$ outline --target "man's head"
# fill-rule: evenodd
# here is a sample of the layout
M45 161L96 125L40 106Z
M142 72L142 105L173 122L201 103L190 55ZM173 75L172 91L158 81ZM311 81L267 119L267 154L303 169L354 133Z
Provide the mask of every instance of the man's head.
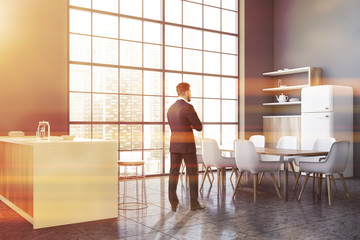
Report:
M190 84L189 84L185 82L181 82L183 83L179 83L176 87L176 90L178 94L178 96L183 98L189 102L191 101L191 95Z

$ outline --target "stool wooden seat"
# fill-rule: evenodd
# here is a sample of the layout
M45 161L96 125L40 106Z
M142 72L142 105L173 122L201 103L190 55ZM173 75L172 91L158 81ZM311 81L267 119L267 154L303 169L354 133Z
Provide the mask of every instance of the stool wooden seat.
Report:
M119 209L124 210L137 210L147 208L146 189L145 182L144 165L144 161L122 160L118 162L118 176L121 181L122 179L124 184L123 193L123 198L122 202L119 203ZM135 179L136 181L136 196L131 196L129 197L133 199L131 201L127 201L128 194L127 191L127 181L130 179ZM136 169L135 175L128 175L127 172L127 168L130 167L135 167ZM139 193L138 180L140 179L142 180L141 193L141 199L139 199ZM124 167L124 171L122 177L121 174L120 167ZM141 167L142 171L141 170L141 175L138 174L138 167ZM119 195L119 200L120 198L120 193Z
M144 162L142 161L118 161L118 165L121 166L140 166L144 165Z

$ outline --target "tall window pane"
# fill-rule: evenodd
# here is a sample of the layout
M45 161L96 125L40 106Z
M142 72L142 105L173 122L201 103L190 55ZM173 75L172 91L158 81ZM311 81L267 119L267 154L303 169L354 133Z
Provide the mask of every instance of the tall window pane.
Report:
M74 33L91 34L91 13L87 11L78 10L72 9L70 9L69 19L70 21L70 32Z
M70 43L70 60L73 61L87 62L91 62L91 37L87 36L80 35L70 34L69 45Z
M92 0L93 4L93 9L95 9L110 12L117 13L118 11L118 0Z
M202 31L196 30L189 28L183 28L183 46L186 48L198 49L202 49Z
M165 20L166 22L170 22L180 24L182 23L182 0L166 0L165 9Z
M202 8L201 4L197 4L183 1L183 24L189 26L200 27L198 28L202 27Z
M124 41L120 41L120 65L126 66L141 67L142 65L142 45L143 44L139 43Z
M118 95L108 94L93 94L93 121L100 121L102 122L109 121L113 122L118 121Z
M142 39L142 22L139 20L127 18L120 17L120 38L126 40L141 41Z
M144 4L144 18L146 18L158 20L162 20L162 0L147 0L143 2Z
M204 28L209 29L216 30L220 30L220 24L221 20L220 15L220 9L218 8L204 6Z
M90 92L91 90L91 66L82 65L70 64L69 70L70 78L69 80L70 84L70 91L77 91Z
M114 93L118 93L118 69L116 68L102 67L98 67L94 66L93 69L93 91L95 92Z
M232 33L237 33L238 31L237 13L232 11L222 10L222 31Z
M93 62L97 63L106 64L112 64L117 65L118 63L118 40L94 37L93 40Z
M142 0L120 0L120 13L126 15L134 16L138 17L142 17Z
M116 38L118 37L118 17L110 15L104 14L100 14L94 13L93 16L93 35L101 36L105 37Z
M202 52L197 50L195 50L183 49L183 70L189 72L194 72L201 73L202 71Z

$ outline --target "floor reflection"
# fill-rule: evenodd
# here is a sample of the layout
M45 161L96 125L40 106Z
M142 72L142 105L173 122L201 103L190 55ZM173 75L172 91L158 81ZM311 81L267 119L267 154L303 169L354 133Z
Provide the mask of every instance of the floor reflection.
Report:
M180 203L177 212L172 212L168 197L168 177L146 177L146 196L148 207L141 210L119 210L119 218L34 230L32 229L32 225L10 209L4 203L0 202L0 239L27 239L152 239L271 239L358 239L360 234L360 179L347 179L348 188L353 201L348 201L342 188L338 186L338 191L333 194L333 203L330 208L324 191L320 200L313 192L311 183L306 189L301 201L296 200L299 190L289 193L289 201L279 200L273 188L270 178L266 178L259 186L259 192L256 205L253 201L253 184L251 180L247 183L242 180L242 188L238 190L235 199L231 199L236 179L230 181L228 172L225 184L217 195L217 180L211 187L209 181L205 181L203 190L199 193L199 200L206 205L206 209L201 211L190 211L189 193L185 175L181 176L177 192ZM136 192L135 181L128 181L127 186L127 199L131 199ZM120 183L119 193L123 194ZM290 177L290 187L294 182ZM340 186L340 181L336 180Z

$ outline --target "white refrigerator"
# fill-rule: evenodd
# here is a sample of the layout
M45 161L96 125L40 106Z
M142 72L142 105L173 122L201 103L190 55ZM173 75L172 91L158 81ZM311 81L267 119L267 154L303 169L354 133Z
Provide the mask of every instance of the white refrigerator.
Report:
M315 139L323 137L333 137L337 140L335 141L346 140L350 141L350 148L348 164L344 173L344 177L353 177L353 91L352 87L332 85L321 85L319 86L315 86L303 88L301 94L301 149L312 149Z

